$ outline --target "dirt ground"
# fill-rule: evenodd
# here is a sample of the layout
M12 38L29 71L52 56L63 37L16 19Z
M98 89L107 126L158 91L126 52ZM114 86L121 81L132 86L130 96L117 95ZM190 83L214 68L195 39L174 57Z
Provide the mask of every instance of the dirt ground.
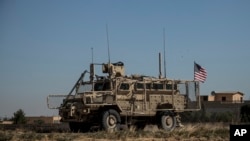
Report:
M37 133L33 131L25 131L17 129L15 130L0 130L0 141L209 141L229 141L229 124L216 123L210 124L198 123L200 124L188 124L181 128L177 128L171 132L160 130L156 126L150 125L142 130L138 131L133 128L127 130L110 133L111 132L101 131L82 133Z

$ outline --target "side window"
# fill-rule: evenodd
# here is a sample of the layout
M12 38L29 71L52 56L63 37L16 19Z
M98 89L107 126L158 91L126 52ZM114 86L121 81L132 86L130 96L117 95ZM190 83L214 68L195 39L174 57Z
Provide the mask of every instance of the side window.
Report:
M151 83L146 83L146 89L151 89Z
M94 89L95 91L99 91L103 90L103 84L101 83L97 83L94 85Z
M226 97L222 97L221 99L223 102L226 101Z
M208 101L208 96L204 96L203 99L203 101Z
M166 84L166 89L168 90L172 90L172 84ZM177 88L177 84L174 84L174 90L178 89Z
M99 82L94 85L94 90L97 91L101 91L110 90L110 82L100 82L102 83Z
M121 84L119 89L122 90L129 90L129 84L127 83L123 83Z
M111 89L110 84L110 82L105 82L103 85L103 90L110 90Z
M144 83L140 82L142 83L136 83L135 88L136 89L140 89L138 90L143 89L144 89ZM146 90L147 89L151 89L151 83L145 83Z
M136 83L135 87L136 85L136 89L144 89L144 84L142 83Z
M153 85L153 89L161 89L162 91L163 87L163 84L158 83L154 83Z

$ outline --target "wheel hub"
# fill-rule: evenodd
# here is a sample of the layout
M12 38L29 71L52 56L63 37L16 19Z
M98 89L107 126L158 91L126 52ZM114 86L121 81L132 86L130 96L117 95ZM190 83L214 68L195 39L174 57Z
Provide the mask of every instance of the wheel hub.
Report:
M115 124L115 120L113 118L109 118L109 123L110 125L114 125Z
M169 126L171 126L173 123L172 119L170 118L172 117L166 116L165 121L166 121L166 125Z
M117 122L115 117L112 115L110 115L107 120L107 122L110 127L110 128L114 128L116 126L116 122Z

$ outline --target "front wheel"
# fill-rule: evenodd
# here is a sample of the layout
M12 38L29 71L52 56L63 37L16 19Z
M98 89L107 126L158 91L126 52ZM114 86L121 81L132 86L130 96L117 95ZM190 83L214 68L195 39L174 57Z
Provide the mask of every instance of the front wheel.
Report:
M72 132L76 133L81 132L88 132L90 130L91 124L87 122L69 122L69 127L71 131Z
M118 130L120 127L121 119L120 115L116 110L110 109L111 110L104 111L102 115L102 127L105 128L103 129L107 131L111 131Z
M162 113L160 116L160 127L165 130L167 131L171 131L175 129L176 125L176 117L172 114L169 112L165 112L167 113Z
M73 132L75 133L80 132L81 127L79 122L69 122L69 127L72 133Z

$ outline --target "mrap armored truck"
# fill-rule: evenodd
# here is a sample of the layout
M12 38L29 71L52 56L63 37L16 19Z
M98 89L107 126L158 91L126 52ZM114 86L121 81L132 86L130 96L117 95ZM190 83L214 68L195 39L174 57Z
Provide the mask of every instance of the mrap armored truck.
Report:
M135 74L130 76L125 75L125 67L123 62L111 63L110 62L101 64L93 63L90 64L90 69L83 72L67 96L65 95L59 107L51 107L48 103L49 108L58 108L61 118L61 122L68 122L71 131L76 132L82 131L84 132L88 131L92 127L99 127L98 129L110 131L111 130L118 130L122 127L134 126L142 129L146 124L153 124L158 125L158 127L164 130L171 131L176 127L181 126L181 121L180 112L200 110L199 83L200 82L191 80L173 80L159 76L155 77ZM96 69L99 65L99 71L101 75L96 75ZM48 95L48 102L51 98L56 97L56 95Z

